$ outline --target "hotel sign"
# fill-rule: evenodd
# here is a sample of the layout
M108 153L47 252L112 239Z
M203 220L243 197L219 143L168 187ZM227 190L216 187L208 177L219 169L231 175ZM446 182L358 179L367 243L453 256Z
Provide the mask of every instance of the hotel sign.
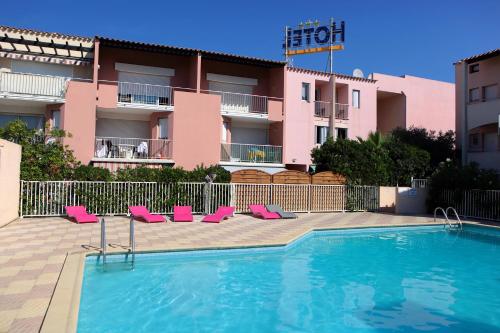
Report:
M295 28L285 27L285 37L283 47L286 56L324 52L329 52L337 50L342 50L345 37L345 22L341 21L338 25L332 18L329 24L321 25L318 21L301 23Z

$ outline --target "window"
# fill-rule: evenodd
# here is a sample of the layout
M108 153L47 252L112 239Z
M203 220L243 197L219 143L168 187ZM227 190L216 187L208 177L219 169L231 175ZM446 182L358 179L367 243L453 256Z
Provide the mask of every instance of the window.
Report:
M469 90L469 102L476 102L480 101L480 93L479 88L474 88Z
M329 135L329 127L325 126L316 126L316 144L323 144L327 139Z
M352 106L355 108L360 108L360 91L358 90L353 90L352 93Z
M162 139L168 139L168 119L166 118L162 118L158 119L159 134L159 138Z
M56 111L52 111L52 127L56 129L60 129L61 127L61 112L58 110L54 110Z
M479 72L479 64L473 64L469 66L469 73L474 73Z
M303 81L302 86L302 100L305 101L309 102L310 100L310 84L308 83L304 83Z
M315 101L321 101L321 90L318 88L316 88L315 91Z
M469 150L472 151L481 151L482 149L481 138L481 134L479 133L471 133L473 134L469 134Z
M227 142L227 134L228 124L227 122L223 122L222 125L221 132L222 142Z
M26 123L27 127L30 129L43 129L44 127L44 118L43 116L33 115L18 115L4 114L0 114L0 128L4 127L5 126L10 122L17 120L20 120Z
M337 139L347 139L347 128L336 128L336 133L337 131L336 135Z
M483 100L487 101L497 99L498 97L498 87L495 83L495 85L491 85L483 87Z

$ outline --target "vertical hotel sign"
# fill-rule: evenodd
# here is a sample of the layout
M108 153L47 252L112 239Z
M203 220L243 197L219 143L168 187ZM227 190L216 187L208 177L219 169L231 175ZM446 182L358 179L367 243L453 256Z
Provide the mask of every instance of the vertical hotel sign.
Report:
M329 24L323 25L318 21L308 21L304 23L300 23L296 28L285 27L285 42L283 43L283 47L286 57L297 55L324 52L329 52L339 50L343 50L343 45L345 37L345 22L341 21L339 25L332 18Z

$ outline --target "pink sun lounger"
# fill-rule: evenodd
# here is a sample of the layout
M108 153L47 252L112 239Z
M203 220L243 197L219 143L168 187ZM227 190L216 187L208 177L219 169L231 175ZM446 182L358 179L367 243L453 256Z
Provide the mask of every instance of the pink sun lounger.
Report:
M68 217L72 218L78 223L97 223L98 219L96 215L92 214L88 214L85 206L65 206L65 210Z
M174 209L173 222L193 222L192 207L190 206L174 206Z
M164 222L167 220L163 217L164 216L151 214L145 206L128 206L129 210L133 218L142 221L149 223L155 223Z
M219 223L223 220L234 215L235 209L235 207L229 206L220 206L214 214L206 215L202 220L202 222L213 223Z
M258 218L267 219L280 219L281 217L278 213L270 212L268 211L264 205L250 205L248 206L253 216Z

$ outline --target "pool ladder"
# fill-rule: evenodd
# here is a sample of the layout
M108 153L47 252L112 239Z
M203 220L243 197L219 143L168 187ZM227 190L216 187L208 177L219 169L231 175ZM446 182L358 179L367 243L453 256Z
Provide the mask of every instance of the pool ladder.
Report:
M100 249L100 253L102 257L103 264L106 264L106 257L107 253L106 246L107 246L106 241L106 234L105 219L101 217L101 226ZM134 219L132 218L130 219L129 240L129 252L132 256L132 265L134 265L135 259L135 247L136 243L135 238L135 228Z
M462 230L463 228L462 222L455 208L451 207L446 208L446 210L441 207L436 207L434 211L434 222L436 222L437 212L440 211L442 212L445 218L446 222L444 223L444 227L448 226L450 228L448 229L453 229ZM451 222L448 216L448 212L450 211L454 214L456 218L456 222L454 223Z

